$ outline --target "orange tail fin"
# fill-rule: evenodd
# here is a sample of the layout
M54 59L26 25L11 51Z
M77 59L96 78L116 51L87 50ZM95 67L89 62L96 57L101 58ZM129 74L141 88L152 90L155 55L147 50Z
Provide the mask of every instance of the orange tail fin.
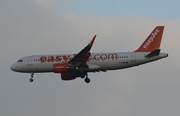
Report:
M147 38L142 44L135 52L151 52L155 50L160 48L161 41L164 28L164 26L157 26Z

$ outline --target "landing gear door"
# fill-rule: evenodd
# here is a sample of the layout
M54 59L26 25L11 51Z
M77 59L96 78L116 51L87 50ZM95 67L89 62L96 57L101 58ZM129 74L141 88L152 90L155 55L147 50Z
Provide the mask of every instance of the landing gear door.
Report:
M132 52L131 57L131 62L136 62L136 53L134 52Z
M32 65L33 57L34 56L29 56L28 58L27 65L30 66Z

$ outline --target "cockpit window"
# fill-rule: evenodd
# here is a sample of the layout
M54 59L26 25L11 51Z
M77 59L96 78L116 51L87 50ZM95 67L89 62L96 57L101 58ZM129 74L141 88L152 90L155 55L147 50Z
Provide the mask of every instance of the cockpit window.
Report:
M19 60L16 62L23 62L23 60Z

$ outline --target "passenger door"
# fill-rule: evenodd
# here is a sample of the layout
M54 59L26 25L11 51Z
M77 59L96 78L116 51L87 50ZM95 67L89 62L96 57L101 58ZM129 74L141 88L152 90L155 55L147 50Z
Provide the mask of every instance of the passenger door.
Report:
M131 62L136 62L136 54L137 53L133 52L131 54Z
M27 65L30 66L32 65L33 60L33 56L29 56L28 58Z

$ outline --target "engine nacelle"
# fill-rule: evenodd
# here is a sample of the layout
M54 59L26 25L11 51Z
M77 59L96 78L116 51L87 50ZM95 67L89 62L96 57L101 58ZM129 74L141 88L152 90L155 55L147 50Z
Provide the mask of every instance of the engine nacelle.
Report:
M55 69L53 69L55 73L62 73L67 72L68 68L69 68L67 64L54 64L53 67Z
M61 79L64 80L72 80L76 78L76 74L72 73L61 73Z

